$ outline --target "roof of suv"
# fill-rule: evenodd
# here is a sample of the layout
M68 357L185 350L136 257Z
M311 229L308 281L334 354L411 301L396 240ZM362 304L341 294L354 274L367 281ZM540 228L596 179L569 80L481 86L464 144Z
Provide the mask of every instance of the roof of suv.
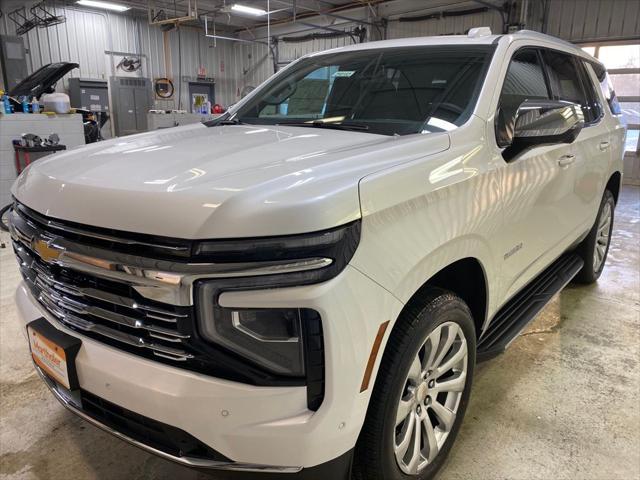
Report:
M592 62L600 63L599 61L575 45L562 39L534 31L526 30L521 30L510 34L503 34L497 35L493 34L467 35L448 35L405 38L370 42L337 48L326 51L318 52L308 55L310 56L321 55L329 52L333 53L364 50L379 48L409 47L414 46L445 45L486 45L495 43L499 41L510 43L516 40L529 40L533 42L549 42L554 44L563 50L568 50L572 53L580 56Z

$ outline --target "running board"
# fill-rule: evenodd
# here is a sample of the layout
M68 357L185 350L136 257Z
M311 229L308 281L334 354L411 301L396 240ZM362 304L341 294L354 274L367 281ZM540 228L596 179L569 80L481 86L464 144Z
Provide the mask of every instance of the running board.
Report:
M483 361L495 357L504 351L509 345L549 302L552 298L566 286L581 269L584 263L578 255L572 253L563 255L527 285L502 307L494 316L488 327L479 340L477 350L477 361Z

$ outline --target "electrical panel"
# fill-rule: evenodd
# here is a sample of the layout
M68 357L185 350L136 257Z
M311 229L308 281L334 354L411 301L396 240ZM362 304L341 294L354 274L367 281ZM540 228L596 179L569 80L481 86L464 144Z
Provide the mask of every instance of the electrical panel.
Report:
M152 91L151 80L147 78L137 77L110 77L109 84L114 125L115 135L120 136L143 132L147 131L147 114L151 108L152 96Z
M70 78L68 82L69 84L69 94L72 107L84 109L93 112L109 112L108 85L106 81L89 79L75 78Z
M2 67L2 71L5 90L9 91L28 76L26 57L26 53L22 37L14 36L0 35L0 62Z

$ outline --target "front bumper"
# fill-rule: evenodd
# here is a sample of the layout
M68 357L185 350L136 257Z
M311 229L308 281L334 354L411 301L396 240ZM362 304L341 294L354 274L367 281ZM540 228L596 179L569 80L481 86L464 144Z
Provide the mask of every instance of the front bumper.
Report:
M219 379L169 366L118 350L65 328L40 307L24 285L20 285L16 294L18 309L25 324L43 316L59 330L82 339L82 346L75 360L81 389L138 414L181 429L218 452L232 462L214 462L167 455L110 429L111 433L171 460L192 466L261 472L293 473L320 465L348 454L355 445L366 412L371 388L360 393L362 378L379 324L397 317L402 305L385 290L352 267L347 267L339 276L325 283L308 286L244 292L228 292L221 295L220 304L227 307L266 308L289 307L312 308L319 312L323 320L326 376L325 397L320 409L314 412L307 409L306 387L258 387ZM66 402L66 406L85 418L83 413Z

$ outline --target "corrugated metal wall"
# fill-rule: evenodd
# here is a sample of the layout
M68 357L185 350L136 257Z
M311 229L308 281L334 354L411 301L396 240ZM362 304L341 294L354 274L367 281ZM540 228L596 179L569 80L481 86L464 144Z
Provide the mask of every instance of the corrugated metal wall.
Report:
M56 8L56 14L66 16L67 22L45 29L34 28L25 37L25 46L29 49L28 64L31 72L50 62L69 61L80 63L80 68L72 72L71 76L99 79L107 79L112 73L109 58L104 51L114 51L145 55L144 75L153 78L168 76L173 78L177 91L179 75L183 80L181 90L181 108L189 108L187 81L196 79L199 66L205 67L208 75L216 79L216 102L228 105L237 101L239 92L246 85L257 85L273 73L272 63L266 58L267 47L259 44L241 44L236 42L218 41L205 37L202 30L183 27L180 32L174 31L167 34L171 53L171 72L166 72L163 33L157 27L148 25L146 17L135 17L131 15L84 11L68 7ZM15 25L9 21L5 15L0 22L0 34L15 34ZM178 99L172 103L158 102L159 108L178 108ZM59 89L67 88L65 79Z
M409 18L432 14L446 10L457 10L476 9L483 6L478 3L470 1L456 2L452 1L449 6L439 6L405 14L395 15L390 18L387 29L387 38L390 39L423 36L463 34L472 28L482 26L490 26L493 32L498 33L502 32L502 18L496 10L457 16L447 16L439 18L416 21L400 21L400 18Z
M66 23L46 29L34 29L25 36L25 42L30 51L29 66L32 71L47 63L63 60L78 62L81 68L71 75L92 78L107 78L111 73L105 50L111 50L146 55L148 70L145 75L152 78L168 75L176 81L182 75L181 106L187 109L189 104L186 81L196 78L199 66L205 67L208 75L216 78L216 101L226 105L236 102L244 86L257 86L274 72L266 45L232 42L219 40L215 43L199 29L182 28L179 43L177 31L168 33L172 67L170 72L165 72L164 35L157 27L148 25L146 17L82 10L71 7L58 7L55 14L67 16ZM636 0L549 0L551 5L546 32L573 41L582 41L639 37L640 33L640 2ZM503 20L495 10L473 14L412 22L401 22L397 18L427 14L448 9L478 8L479 4L468 0L401 0L382 4L378 7L381 15L389 17L386 38L462 33L475 26L491 26L494 32L501 32ZM352 44L351 37L342 37L301 42L278 42L279 61L284 64L311 52ZM544 11L542 1L530 0L527 18L527 28L541 30ZM300 35L305 27L301 25L272 28L272 35ZM0 22L0 34L14 34L15 28L5 15ZM367 18L371 13L367 7L344 13L354 18ZM16 0L3 1L4 12L24 4ZM343 30L351 29L356 25L341 23L337 28ZM265 28L256 32L258 38L266 36ZM174 108L173 104L158 104L162 108ZM324 23L319 20L310 20L316 23Z
M622 40L640 37L640 0L547 0L551 2L548 17L546 33L574 42ZM542 31L542 21L544 14L544 3L540 1L530 1L530 9L528 17L528 28Z
M625 40L640 37L640 0L529 0L525 17L526 28L541 31L574 42ZM493 32L502 32L502 20L500 14L494 10L469 15L457 16L413 22L398 22L398 16L407 17L418 16L449 9L457 10L477 8L481 5L477 2L453 0L445 7L442 1L437 0L434 7L415 10L410 13L391 16L387 31L387 38L398 38L427 35L462 34L472 27L483 26L490 26ZM543 30L544 9L547 1L549 5L546 26ZM424 1L424 5L433 3ZM496 5L501 2L493 1Z
M279 42L278 48L279 58L279 62L284 63L289 63L302 56L311 53L354 44L350 37L340 37L338 38L315 39L302 42Z

